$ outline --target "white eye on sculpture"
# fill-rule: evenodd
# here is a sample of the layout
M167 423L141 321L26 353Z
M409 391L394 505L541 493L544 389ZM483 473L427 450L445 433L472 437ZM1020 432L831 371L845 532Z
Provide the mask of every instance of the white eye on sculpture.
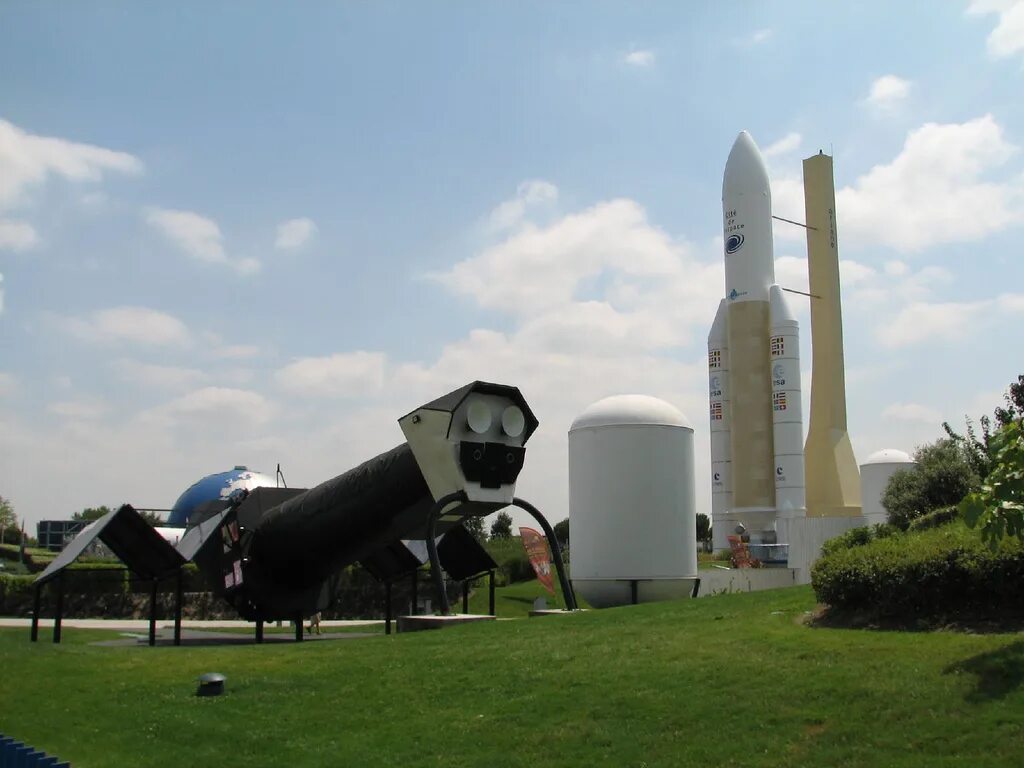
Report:
M492 413L490 408L485 401L478 400L470 402L467 413L467 422L470 429L477 434L484 434L490 429L492 422Z
M504 433L510 437L517 437L521 435L525 426L525 417L522 410L518 407L513 405L504 409L501 420Z

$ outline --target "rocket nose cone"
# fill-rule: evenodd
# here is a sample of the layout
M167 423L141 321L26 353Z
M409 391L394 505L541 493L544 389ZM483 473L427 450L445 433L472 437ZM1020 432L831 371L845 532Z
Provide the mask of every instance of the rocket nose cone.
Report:
M742 131L735 140L727 160L723 181L723 197L729 191L734 193L765 192L769 190L769 181L767 169L762 154L753 139L747 131Z

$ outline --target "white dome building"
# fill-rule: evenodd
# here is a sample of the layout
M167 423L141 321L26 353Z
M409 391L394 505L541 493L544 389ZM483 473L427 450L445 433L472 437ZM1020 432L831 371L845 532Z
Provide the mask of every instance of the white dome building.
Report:
M568 435L571 572L574 589L595 608L689 596L697 577L696 509L695 502L693 424L677 409L661 399L643 395L620 395L603 399L587 407L572 424Z
M869 525L887 522L887 513L882 504L882 499L889 480L895 472L901 469L909 469L916 465L910 455L897 449L884 449L871 454L860 466L861 486L863 514Z

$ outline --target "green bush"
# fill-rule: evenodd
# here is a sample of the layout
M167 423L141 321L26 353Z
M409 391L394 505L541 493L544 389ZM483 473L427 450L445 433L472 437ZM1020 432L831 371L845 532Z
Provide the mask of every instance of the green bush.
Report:
M881 617L927 617L934 618L982 614L996 617L1008 611L1018 615L1024 606L1019 586L1024 583L1024 543L1004 541L995 551L985 545L977 533L968 530L961 521L918 532L890 535L853 548L835 548L816 562L812 569L812 585L818 600L832 608L864 612Z
M34 576L28 575L17 575L0 573L0 616L15 612L8 608L8 606L22 605L31 602L32 598Z
M931 512L910 522L908 529L910 531L922 531L946 525L960 518L960 513L957 506L949 506Z
M864 526L852 529L825 542L822 548L822 554L827 555L840 551L867 544L874 540L889 537L899 530L890 524L877 524L872 526Z

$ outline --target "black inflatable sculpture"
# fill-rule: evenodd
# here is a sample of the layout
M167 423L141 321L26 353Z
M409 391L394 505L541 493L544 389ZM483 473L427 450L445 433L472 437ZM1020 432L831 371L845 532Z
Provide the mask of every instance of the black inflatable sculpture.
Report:
M449 606L442 573L442 559L476 561L485 556L470 535L451 536L439 552L437 542L469 516L482 516L511 504L525 509L538 521L548 538L568 610L576 607L572 589L566 577L556 539L547 520L531 505L515 497L515 485L525 459L525 444L539 424L519 390L512 386L476 381L422 406L398 420L407 442L309 490L265 487L237 493L205 510L170 553L181 562L195 561L216 593L226 599L245 618L258 621L300 620L329 607L341 568L359 561L380 578L420 564L411 552L426 547L441 613L448 614ZM117 548L117 533L132 508L126 507L97 524L93 538L111 538L116 550L134 571L132 549ZM39 584L55 576L76 555L68 553L41 575ZM70 550L80 551L88 544L86 531ZM151 534L146 540L148 548L158 545Z

